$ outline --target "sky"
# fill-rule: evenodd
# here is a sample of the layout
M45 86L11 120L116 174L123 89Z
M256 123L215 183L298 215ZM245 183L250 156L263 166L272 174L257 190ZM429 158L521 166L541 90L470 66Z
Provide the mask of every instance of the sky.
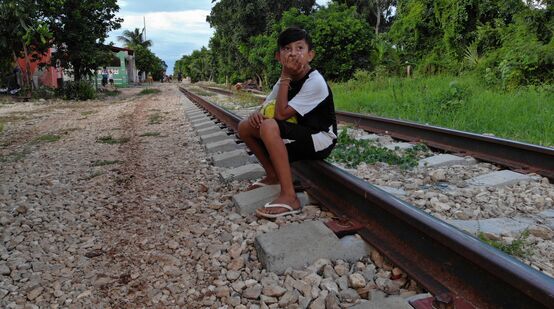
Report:
M143 16L146 22L146 39L152 40L153 44L151 50L168 65L167 73L172 75L174 63L184 55L188 55L204 46L208 47L208 42L214 31L206 21L206 17L210 12L213 5L212 0L117 0L120 9L117 16L124 19L120 29L110 32L106 43L113 42L115 46L122 46L122 43L117 40L117 36L121 35L124 30L132 31L136 28L143 29ZM330 0L315 0L318 4L325 5Z

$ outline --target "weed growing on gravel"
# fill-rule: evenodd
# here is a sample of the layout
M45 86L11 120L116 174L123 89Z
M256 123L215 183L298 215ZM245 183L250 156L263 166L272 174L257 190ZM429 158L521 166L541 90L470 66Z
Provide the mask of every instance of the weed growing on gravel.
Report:
M477 236L482 241L497 249L502 251L510 255L522 258L528 257L531 253L528 247L528 243L529 231L525 229L519 236L510 243L507 243L500 241L488 239L486 235L482 232L479 232Z
M141 134L140 137L156 137L160 136L160 132L148 132Z
M425 145L419 144L410 149L406 150L402 156L389 149L372 145L370 141L364 140L357 140L349 136L345 128L339 133L337 145L331 154L330 159L332 161L345 164L349 168L354 168L362 163L373 164L379 162L383 162L392 165L397 165L402 169L408 169L414 167L418 164L419 158L429 151Z
M61 139L61 136L57 135L47 134L39 136L34 140L37 142L55 142Z
M26 145L22 151L14 152L4 156L0 155L0 163L9 162L14 162L19 161L24 159L27 154L31 153L31 149L27 146Z
M96 142L100 143L111 144L121 144L125 143L129 141L129 138L124 137L117 139L119 138L114 138L110 135L106 135L108 136L104 136L97 138Z
M105 91L104 94L106 96L113 96L111 97L119 95L121 92L119 90L116 90L112 91Z
M201 88L195 87L190 87L188 90L192 92L197 95L202 96L215 96L216 94L217 93L210 92L205 90Z
M100 166L110 165L115 164L121 163L121 161L117 160L97 160L93 162L92 162L91 166L95 167Z
M160 124L163 117L158 113L156 113L149 116L149 123L150 125L155 124Z
M0 123L0 133L3 132L4 126L4 125L1 121Z
M97 113L97 111L86 111L79 113L83 116L85 116Z
M161 91L161 90L154 88L146 88L142 90L141 91L139 94L140 95L154 94L162 92Z
M235 94L236 102L237 103L243 108L251 107L260 105L262 101L261 98L250 93L246 92L239 92Z
M90 180L96 177L104 174L105 173L101 171L97 171L88 176L80 179L81 180L86 180L84 181Z

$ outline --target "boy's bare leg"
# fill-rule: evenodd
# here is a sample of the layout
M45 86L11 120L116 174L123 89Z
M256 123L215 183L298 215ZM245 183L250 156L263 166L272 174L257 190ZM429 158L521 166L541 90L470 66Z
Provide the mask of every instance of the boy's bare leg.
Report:
M279 128L276 121L273 119L266 119L260 127L260 135L268 152L275 172L281 186L280 194L277 199L272 202L272 204L279 203L285 204L290 206L294 209L299 209L301 205L296 196L293 184L290 164L288 160L288 153L284 143L280 135ZM290 210L284 208L267 208L265 209L261 209L260 211L270 214L275 214Z
M260 128L255 128L245 119L240 122L238 128L240 137L254 154L266 172L266 176L261 181L262 183L269 184L276 184L279 182L273 165L266 150L260 143L261 139L260 132Z

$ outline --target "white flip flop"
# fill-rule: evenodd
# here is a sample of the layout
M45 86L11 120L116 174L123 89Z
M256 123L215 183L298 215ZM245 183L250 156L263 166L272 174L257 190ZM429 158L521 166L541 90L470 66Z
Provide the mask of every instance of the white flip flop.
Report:
M293 209L290 205L279 203L266 203L263 208L265 209L268 208L283 208L288 209L288 211L274 214L271 214L258 211L258 209L256 210L256 214L261 217L268 218L272 219L288 215L296 214L301 212L301 209Z

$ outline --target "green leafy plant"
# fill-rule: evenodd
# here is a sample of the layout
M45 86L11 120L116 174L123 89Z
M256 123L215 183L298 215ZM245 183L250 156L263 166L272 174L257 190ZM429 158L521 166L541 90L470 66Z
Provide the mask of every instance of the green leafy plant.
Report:
M42 135L36 138L35 141L40 142L55 142L61 139L61 136L57 135L47 134L43 135Z
M57 90L57 94L61 97L66 100L87 100L96 98L96 91L93 86L92 83L86 80L82 80L78 81L69 81L64 83L64 87Z
M102 166L116 164L121 163L121 161L117 160L97 160L93 162L92 162L91 166L95 167L98 166Z
M352 138L348 135L347 130L342 130L339 134L337 144L330 156L331 161L342 163L351 169L362 163L373 164L378 162L382 162L393 165L398 165L402 169L408 169L414 167L418 164L418 157L429 150L425 145L417 145L411 149L407 150L401 156L392 150L385 148L372 145L370 141L364 140L357 140Z
M151 125L156 124L160 124L163 119L163 116L161 114L157 113L156 113L149 116L149 124Z
M502 251L510 255L522 258L528 257L531 253L529 248L528 239L529 235L530 235L528 230L525 230L520 234L509 244L505 242L489 239L483 232L479 232L477 236L482 241L497 249Z
M140 137L155 137L160 136L160 132L148 132L141 134Z
M114 138L110 135L106 136L103 136L96 139L96 142L100 143L111 144L120 144L127 143L129 140L130 139L125 137L119 138Z
M162 91L156 88L145 88L139 92L139 95L145 95L152 94L156 94L161 92Z

